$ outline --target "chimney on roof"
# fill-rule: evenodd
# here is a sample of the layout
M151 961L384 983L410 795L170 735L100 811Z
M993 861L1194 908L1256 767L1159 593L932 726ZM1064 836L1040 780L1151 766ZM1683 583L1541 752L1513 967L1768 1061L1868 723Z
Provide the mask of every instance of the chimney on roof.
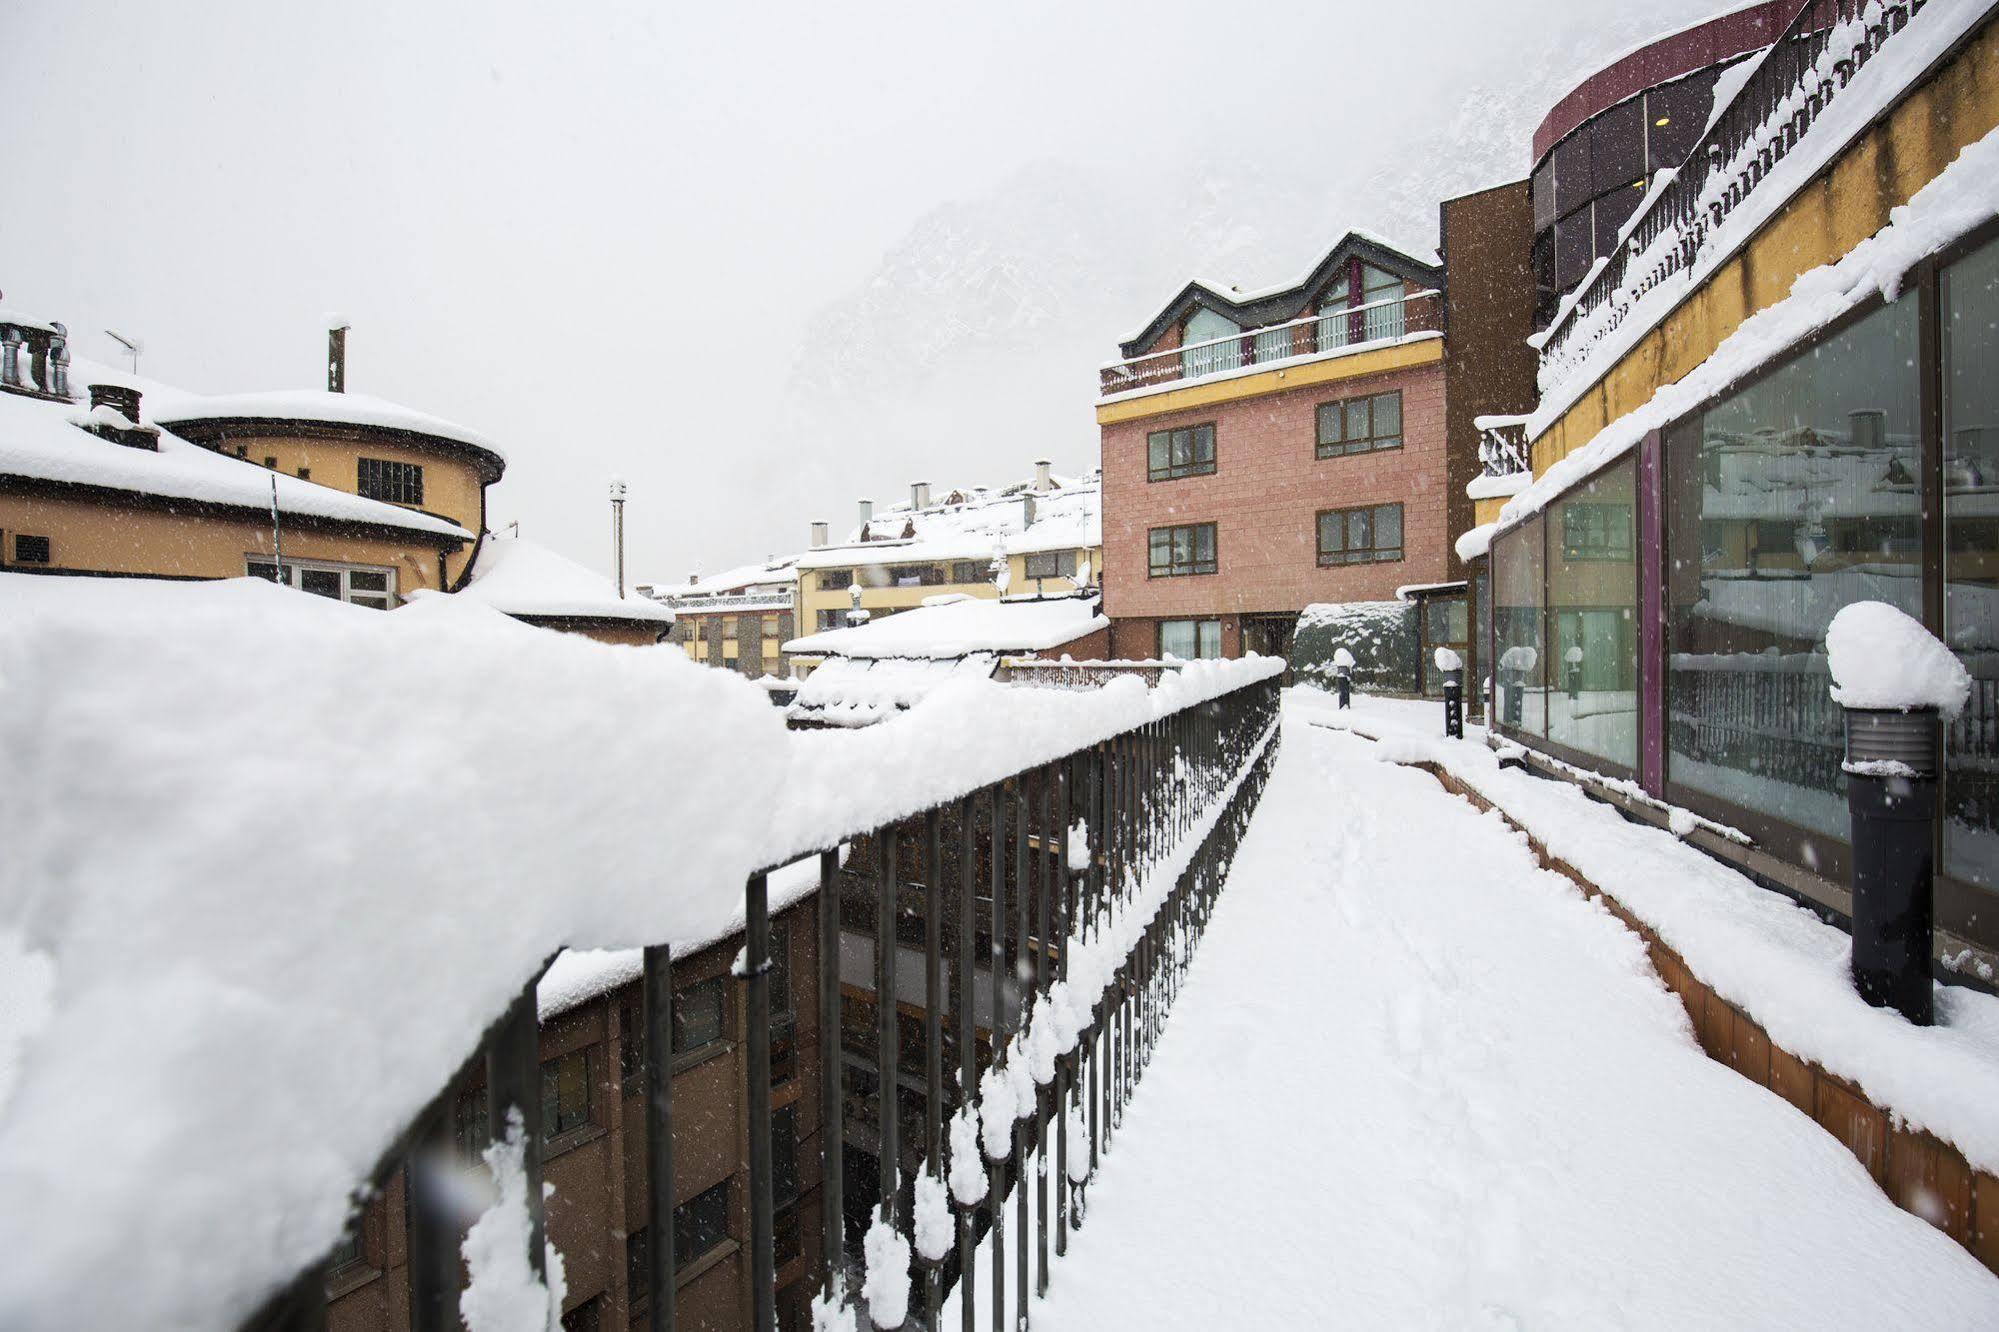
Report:
M345 384L346 336L351 322L343 315L331 313L327 315L328 337L327 387L329 392L344 393Z
M1037 519L1037 502L1033 493L1024 494L1022 501L1023 513L1023 528L1030 528Z
M810 525L810 546L815 549L824 547L828 544L829 534L829 523L824 520L815 520Z
M75 423L99 437L127 447L157 451L160 431L157 427L143 424L139 421L140 391L123 385L91 384L88 388L91 411L89 417L75 418Z
M1035 468L1034 491L1039 492L1045 492L1053 488L1051 470L1053 461L1044 459L1035 461Z
M911 482L911 507L915 510L927 509L930 504L930 484L926 481Z
M871 521L873 514L873 500L866 498L861 498L858 502L859 518L861 525L865 526Z
M688 583L690 586L698 584L700 580L700 575L698 571L691 571L688 576Z

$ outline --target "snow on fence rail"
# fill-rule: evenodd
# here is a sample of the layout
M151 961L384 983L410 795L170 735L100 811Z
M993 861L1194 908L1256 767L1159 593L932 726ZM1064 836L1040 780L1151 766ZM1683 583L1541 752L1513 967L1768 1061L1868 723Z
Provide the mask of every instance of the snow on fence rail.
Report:
M745 932L754 1263L762 1327L771 1299L767 870L819 852L821 881L873 864L879 888L920 881L940 926L938 836L953 829L960 909L988 882L999 948L1036 970L1003 1064L1044 1066L1051 1040L1067 1096L1110 1059L1129 1069L1131 1012L1153 1021L1168 941L1184 940L1199 894L1181 885L1145 913L1147 871L1180 855L1201 867L1201 893L1218 884L1216 818L1244 818L1272 743L1279 662L1191 663L1150 690L1135 678L1083 693L976 684L942 691L901 719L861 733L787 733L758 690L666 651L615 649L530 629L476 607L441 606L383 616L243 581L136 598L29 607L0 644L0 749L36 778L0 805L0 929L53 960L53 1011L28 1041L0 1132L0 1325L288 1326L321 1306L320 1266L346 1226L354 1196L450 1113L443 1091L472 1057L485 1056L496 1142L512 1107L526 1115L527 1225L486 1228L540 1242L534 983L560 948L644 946L651 1101L667 1107L671 956ZM457 1221L413 1166L410 1266L416 1327L453 1324ZM1069 1124L1047 1091L1011 1160ZM655 1172L653 1235L671 1235L671 1169ZM670 1245L657 1245L654 1309L673 1291ZM926 1160L942 1174L934 1076ZM917 876L893 852L913 817ZM662 1114L647 1135L660 1160L672 1143ZM823 1098L840 1142L838 1085ZM1089 859L1063 847L1080 821ZM860 841L845 870L829 848ZM961 1070L961 1105L978 1070Z

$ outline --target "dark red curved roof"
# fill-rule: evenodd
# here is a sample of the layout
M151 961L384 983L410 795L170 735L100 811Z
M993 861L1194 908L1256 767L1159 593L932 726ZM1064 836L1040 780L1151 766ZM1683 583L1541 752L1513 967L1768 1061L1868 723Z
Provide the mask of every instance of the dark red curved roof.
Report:
M1646 89L1773 43L1802 5L1800 0L1766 0L1717 16L1659 38L1623 56L1591 76L1555 103L1532 136L1533 160L1537 165L1553 146L1590 117Z

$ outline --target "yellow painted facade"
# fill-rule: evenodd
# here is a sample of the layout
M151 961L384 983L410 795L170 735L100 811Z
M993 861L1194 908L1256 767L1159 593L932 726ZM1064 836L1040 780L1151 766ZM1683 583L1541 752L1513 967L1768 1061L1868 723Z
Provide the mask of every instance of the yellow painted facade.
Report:
M45 535L52 542L48 570L190 578L244 577L249 557L271 557L274 534L267 519L180 512L128 506L91 499L0 492L0 532ZM397 595L406 597L412 589L444 587L440 570L448 540L410 531L406 536L367 536L293 528L282 533L284 558L395 569ZM455 571L472 547L468 542L447 557ZM12 557L11 543L0 543L0 558Z
M905 587L870 586L863 578L856 579L862 590L861 606L873 614L891 613L916 608L929 598L953 593L993 600L1002 595L988 574L979 580ZM853 607L849 587L822 587L821 573L836 573L840 570L804 570L798 576L799 636L817 632L824 611L843 615ZM1028 554L1014 554L1009 557L1008 595L1021 595L1038 592L1048 595L1065 595L1080 590L1080 578L1058 577L1034 579L1027 576ZM1073 551L1079 576L1086 560L1094 578L1102 572L1102 548L1098 547L1077 547ZM850 566L857 575L862 568L884 569L886 565ZM940 563L948 570L953 561L910 561L914 563ZM989 567L989 559L976 561L982 573Z
M1588 442L1608 424L1649 401L1659 388L1677 381L1712 355L1718 345L1751 315L1785 298L1800 274L1836 260L1889 223L1891 212L1938 174L1966 147L1999 126L1999 24L1989 23L1955 55L1862 134L1616 364L1600 375L1567 411L1531 442L1531 464L1536 475ZM1479 522L1490 521L1486 501L1477 508Z
M1225 379L1205 381L1181 388L1118 401L1100 403L1096 409L1098 424L1106 425L1259 396L1265 394L1330 383L1442 362L1444 343L1440 335L1349 355L1331 356L1324 360Z
M446 518L472 533L483 531L485 475L476 461L462 453L424 448L414 442L388 438L370 439L322 438L285 432L282 422L267 427L230 426L224 446L232 455L239 445L247 462L259 465L272 458L274 470L358 495L358 462L361 457L419 464L423 469L423 512ZM470 545L447 560L447 579L455 582L471 549Z

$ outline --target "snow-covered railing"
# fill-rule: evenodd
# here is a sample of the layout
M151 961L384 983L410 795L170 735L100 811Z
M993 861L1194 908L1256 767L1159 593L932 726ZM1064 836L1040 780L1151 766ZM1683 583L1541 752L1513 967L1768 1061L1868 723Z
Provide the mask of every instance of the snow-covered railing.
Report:
M651 1265L643 1279L657 1327L669 1323L673 1288L672 960L740 943L750 1226L745 1252L758 1329L771 1328L774 1241L768 917L836 883L876 906L877 995L893 996L897 921L927 928L928 1091L920 1155L885 1150L884 1215L868 1283L847 1281L841 1244L839 1059L826 1057L828 1289L837 1303L866 1286L871 1315L886 1326L911 1274L883 1266L911 1236L929 1260L920 1287L930 1301L954 1270L938 1249L940 1181L951 1185L941 1232L984 1230L1005 1187L1037 1187L1023 1160L1057 1165L1057 1253L1087 1175L1085 1144L1101 1153L1274 747L1279 661L1191 662L1150 687L1130 677L1085 692L978 684L941 692L896 721L858 733L789 733L757 689L673 654L610 648L526 627L478 606L425 603L379 617L244 581L141 589L106 583L17 606L0 647L0 747L38 774L0 810L0 947L41 956L55 977L48 1012L8 1038L12 1086L0 1085L0 1326L317 1327L325 1315L324 1268L373 1190L401 1177L412 1327L485 1326L497 1310L547 1312L562 1284L558 1257L542 1240L538 985L562 949L641 947ZM482 1068L496 1199L470 1231L448 1141ZM354 702L446 676L455 683L396 710L394 726L354 726ZM825 1048L837 1041L838 969L821 970ZM823 960L841 955L832 894L819 898ZM132 636L150 643L143 690L131 687ZM948 998L936 985L945 948L961 983ZM213 688L219 660L244 671L227 693ZM815 859L806 883L771 871ZM1001 1073L976 1051L983 1026ZM947 1155L942 1123L960 1111Z
M1346 307L1328 309L1296 319L1104 364L1100 372L1102 395L1109 396L1178 381L1194 382L1238 371L1283 365L1392 344L1413 334L1442 332L1443 320L1441 292L1426 290Z
M1480 432L1479 455L1484 475L1490 477L1510 476L1528 471L1530 466L1524 416L1481 416L1473 422Z
M1927 8L1924 0L1805 0L1788 26L1675 171L1663 173L1625 227L1620 242L1560 304L1548 329L1533 339L1540 352L1539 382L1545 396L1584 371L1596 348L1610 338L1656 288L1695 269L1722 237L1726 225L1780 162L1792 154L1855 75Z

